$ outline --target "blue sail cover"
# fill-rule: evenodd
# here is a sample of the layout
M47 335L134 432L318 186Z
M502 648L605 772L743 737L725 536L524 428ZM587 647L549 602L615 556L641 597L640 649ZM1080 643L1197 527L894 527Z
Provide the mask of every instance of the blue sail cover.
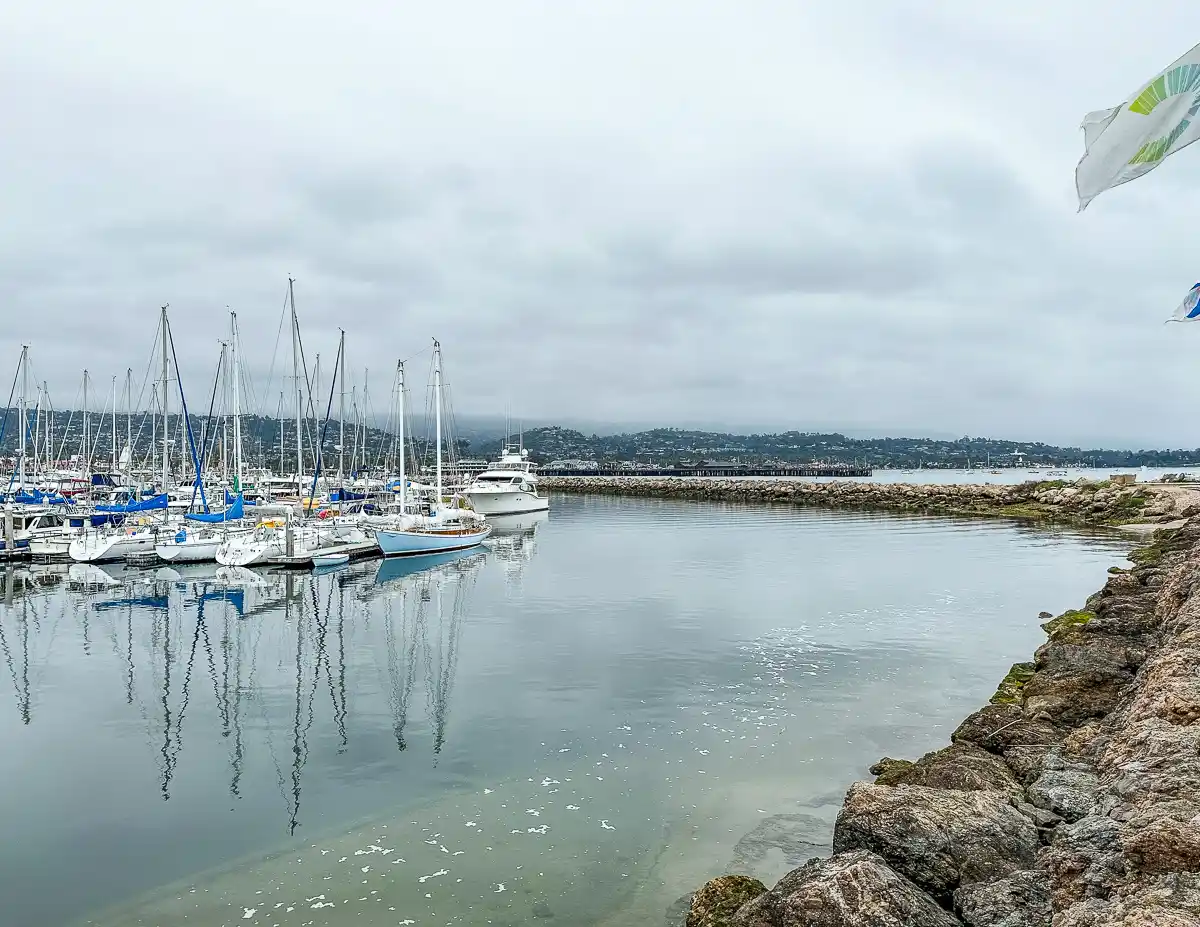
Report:
M191 513L185 514L185 519L192 521L206 523L219 523L241 519L244 515L244 500L240 493L231 506L223 512L217 513Z
M225 489L225 502L226 506L232 506L237 499L241 498L240 494L236 496ZM243 505L255 505L255 501L243 501Z
M69 505L69 500L56 493L45 493L37 489L33 489L27 492L18 491L13 497L12 501L19 504L36 505L46 504L55 505Z
M134 501L121 505L97 505L96 510L100 512L131 513L160 509L166 509L168 505L168 497L165 493L140 501Z

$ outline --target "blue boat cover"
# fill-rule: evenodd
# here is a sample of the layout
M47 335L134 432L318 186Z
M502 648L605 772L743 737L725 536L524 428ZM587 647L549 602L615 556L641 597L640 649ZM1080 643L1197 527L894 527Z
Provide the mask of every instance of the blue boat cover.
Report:
M168 505L168 495L163 493L141 501L130 502L123 505L96 505L97 512L111 512L126 513L146 511L158 509L166 509Z
M244 518L244 500L240 493L231 506L223 512L217 513L191 513L185 514L185 519L204 523L220 523Z
M27 492L18 491L13 497L13 501L17 503L38 505L42 504L59 505L68 505L70 501L58 493L45 493L37 489L33 489Z
M225 502L226 506L232 506L238 498L242 498L240 493L237 497L226 489L225 494ZM254 501L243 501L243 505L256 505Z

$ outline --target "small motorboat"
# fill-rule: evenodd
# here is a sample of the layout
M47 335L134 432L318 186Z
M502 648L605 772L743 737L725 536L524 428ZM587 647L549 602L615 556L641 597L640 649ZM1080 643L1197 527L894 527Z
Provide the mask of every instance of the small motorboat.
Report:
M314 568L325 568L344 565L348 563L350 558L348 553L332 553L328 554L314 554L312 558Z

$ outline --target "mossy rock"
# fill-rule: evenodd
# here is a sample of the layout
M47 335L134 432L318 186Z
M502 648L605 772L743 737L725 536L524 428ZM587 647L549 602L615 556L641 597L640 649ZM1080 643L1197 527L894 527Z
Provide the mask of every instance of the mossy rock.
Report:
M685 923L687 927L726 927L735 913L746 903L766 892L767 888L761 881L744 875L727 875L710 880L693 895Z
M1097 617L1093 611L1070 609L1057 617L1042 624L1043 629L1051 639L1055 639L1070 630L1085 625Z
M869 772L877 777L874 784L892 786L902 781L906 773L915 767L915 763L907 760L884 757L870 767Z
M1035 664L1028 662L1014 663L1008 673L1001 681L996 692L990 699L991 704L1018 704L1021 699L1022 689L1033 676L1036 670Z
M1157 563L1165 554L1178 549L1184 549L1190 545L1190 539L1185 539L1183 543L1178 545L1172 543L1178 533L1178 529L1160 530L1154 533L1149 544L1131 551L1127 556L1135 564L1141 566Z
M1033 520L1046 520L1052 518L1055 513L1049 509L1040 507L1035 503L1027 504L1013 504L1000 507L995 513L1002 517L1006 517Z

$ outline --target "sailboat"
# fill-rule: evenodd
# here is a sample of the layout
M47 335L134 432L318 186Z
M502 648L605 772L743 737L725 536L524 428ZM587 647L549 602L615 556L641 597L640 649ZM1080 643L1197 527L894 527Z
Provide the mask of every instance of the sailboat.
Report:
M400 530L382 529L376 531L376 541L384 557L413 556L439 554L468 549L479 545L491 534L491 526L481 523L482 519L470 510L447 504L443 494L442 449L442 416L443 394L440 342L434 340L434 356L436 488L430 515L409 528ZM408 488L402 467L399 489L401 513L405 511Z
M232 356L233 376L232 380L234 435L235 481L238 493L222 512L188 513L184 515L184 524L173 536L161 539L154 549L160 560L177 563L215 562L219 548L231 537L231 532L248 533L251 529L240 522L245 516L243 496L241 492L243 464L241 442L239 345L236 313L231 311L231 331L230 352ZM202 458L197 466L197 486L205 464ZM219 364L218 377L222 374Z
M215 552L215 558L220 565L245 567L275 562L290 566L301 566L319 551L342 552L328 549L357 544L369 544L368 534L352 520L337 517L297 521L290 509L285 511L283 518L265 520L250 531L232 535L222 541ZM300 511L313 507L304 498L303 424L304 404L304 390L307 380L303 367L298 321L294 299L294 280L289 278L288 303L290 309L293 346L293 377L295 381L296 469L295 484ZM310 501L320 475L321 461L321 442L315 445L314 477L309 490ZM339 363L343 355L344 341L339 347Z
M162 397L163 440L162 477L160 493L149 499L114 505L96 505L97 513L120 516L121 525L105 528L85 531L70 542L68 553L72 561L84 563L110 562L123 559L133 554L153 551L163 528L167 528L168 491L170 476L168 416L169 378L169 352L171 338L166 306L163 305L160 318L163 392ZM164 516L162 522L145 520L143 513L161 510ZM85 430L86 426L86 405L85 401Z
M216 561L223 566L242 567L265 564L294 550L297 534L288 515L285 519L268 519L255 526L251 531L232 535L223 539L214 554ZM295 384L296 468L294 483L297 498L301 498L303 479L303 389L306 379L301 370L299 330L294 298L294 279L288 278L288 305L292 343L292 378ZM280 419L280 453L282 474L284 439L282 413ZM282 393L279 412L283 410Z

